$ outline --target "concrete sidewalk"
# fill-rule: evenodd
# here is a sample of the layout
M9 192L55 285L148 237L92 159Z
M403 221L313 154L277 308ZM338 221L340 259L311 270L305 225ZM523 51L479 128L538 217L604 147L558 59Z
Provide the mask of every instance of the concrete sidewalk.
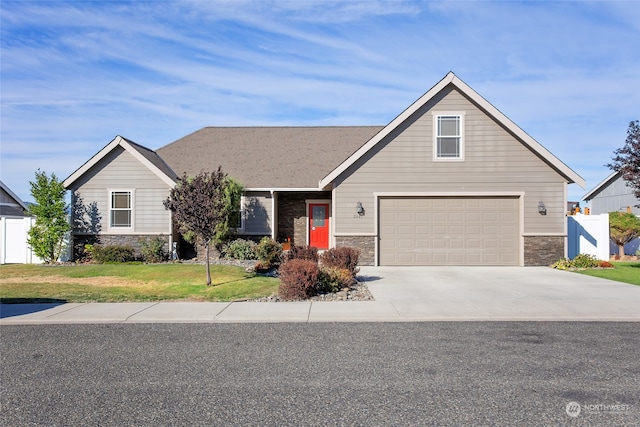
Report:
M0 304L0 325L25 324L106 323L198 323L333 322L471 321L640 321L640 287L542 267L362 267L359 277L367 283L376 301L358 302L234 302L230 303L200 302L23 304Z

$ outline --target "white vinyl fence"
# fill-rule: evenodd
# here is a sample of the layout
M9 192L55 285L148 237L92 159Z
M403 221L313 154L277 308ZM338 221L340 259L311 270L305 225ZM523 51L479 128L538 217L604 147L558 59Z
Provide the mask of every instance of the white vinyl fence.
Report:
M2 217L0 220L0 264L15 263L23 264L34 263L40 263L42 262L38 257L34 255L31 249L27 243L27 232L35 222L35 218L31 217Z
M576 214L572 216L568 216L568 258L573 259L577 255L582 253L592 255L601 260L609 260L610 256L609 219L609 214L591 215Z

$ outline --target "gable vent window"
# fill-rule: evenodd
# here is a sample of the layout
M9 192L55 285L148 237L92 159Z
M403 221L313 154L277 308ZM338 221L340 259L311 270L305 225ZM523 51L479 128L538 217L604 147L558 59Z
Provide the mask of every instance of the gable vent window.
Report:
M131 228L132 224L132 191L111 191L110 222L110 227L115 228Z
M464 160L464 115L460 113L441 113L439 114L434 114L434 159L439 160Z

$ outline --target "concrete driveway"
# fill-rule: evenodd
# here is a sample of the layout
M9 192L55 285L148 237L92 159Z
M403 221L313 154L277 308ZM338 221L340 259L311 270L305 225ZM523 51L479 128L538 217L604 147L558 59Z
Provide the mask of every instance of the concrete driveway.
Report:
M387 302L393 306L403 320L416 320L420 319L441 320L617 320L640 321L640 286L601 279L570 272L556 270L546 267L362 267L360 274L367 283L377 302Z

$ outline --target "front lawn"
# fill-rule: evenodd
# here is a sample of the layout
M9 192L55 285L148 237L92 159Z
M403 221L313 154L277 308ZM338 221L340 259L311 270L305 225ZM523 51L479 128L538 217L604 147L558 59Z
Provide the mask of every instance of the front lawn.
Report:
M277 291L279 280L246 272L242 267L219 265L211 265L212 287L205 286L206 279L205 266L198 264L93 264L89 265L54 266L32 265L0 265L0 302L62 300L68 302L111 302L134 301L230 301L249 298L258 298L271 295Z
M640 262L612 262L616 269L596 269L576 270L575 272L591 276L622 282L628 283L636 285L640 285Z

